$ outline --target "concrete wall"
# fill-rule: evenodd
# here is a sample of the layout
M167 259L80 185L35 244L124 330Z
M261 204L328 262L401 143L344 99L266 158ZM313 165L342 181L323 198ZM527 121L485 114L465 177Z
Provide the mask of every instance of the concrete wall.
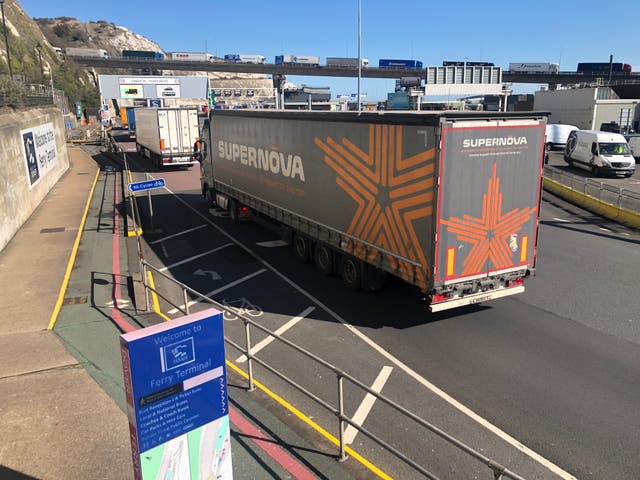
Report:
M0 114L0 250L3 249L69 167L64 124L61 111L53 106ZM37 167L28 168L28 151L37 159ZM26 148L23 141L30 143Z

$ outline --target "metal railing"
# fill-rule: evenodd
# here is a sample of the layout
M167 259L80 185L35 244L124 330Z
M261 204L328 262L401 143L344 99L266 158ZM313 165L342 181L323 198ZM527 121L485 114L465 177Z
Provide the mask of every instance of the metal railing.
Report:
M431 480L439 480L437 476L410 458L379 436L365 428L345 413L344 401L345 381L383 403L417 425L429 431L489 468L495 480L506 478L517 480L525 480L524 478L469 446L428 421L422 418L335 366L289 340L266 328L240 312L214 300L177 280L145 260L140 260L147 309L149 309L149 292L152 292L186 315L190 314L189 295L193 301L200 299L220 310L229 312L243 321L246 345L242 346L225 336L225 342L243 354L247 360L249 391L255 390L253 367L254 362L261 366L334 415L338 422L339 460L347 459L344 435L346 426L349 425L372 440L402 461ZM252 335L251 327L258 330L331 372L335 376L338 395L336 406L326 401L255 355L251 341ZM178 305L164 294L149 284L147 273L149 269L182 289L182 304Z
M608 184L605 182L592 178L580 176L552 166L547 165L544 169L544 176L583 194L588 195L600 201L614 206L619 208L640 214L640 193Z

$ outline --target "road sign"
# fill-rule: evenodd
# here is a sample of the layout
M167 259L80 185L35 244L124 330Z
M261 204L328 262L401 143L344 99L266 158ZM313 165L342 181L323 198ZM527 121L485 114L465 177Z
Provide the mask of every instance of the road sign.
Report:
M167 478L190 480L209 478L232 480L228 395L226 378L223 323L222 313L212 308L188 316L121 335L120 342L133 456L134 478L140 480Z
M148 190L152 189L165 187L165 181L162 177L158 179L148 180L146 181L136 182L128 184L128 188L130 192L135 192Z

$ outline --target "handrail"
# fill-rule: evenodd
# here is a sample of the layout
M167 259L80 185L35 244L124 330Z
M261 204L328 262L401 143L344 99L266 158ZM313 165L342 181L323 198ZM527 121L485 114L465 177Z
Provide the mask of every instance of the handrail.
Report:
M226 311L241 319L245 328L245 347L241 346L230 339L225 338L225 342L244 354L248 363L248 371L249 391L254 391L253 362L257 363L333 414L338 418L340 459L346 459L344 438L343 437L345 424L350 425L431 480L439 480L436 476L378 436L361 426L344 413L343 388L342 384L344 379L384 403L406 417L485 465L492 471L494 479L509 478L513 480L525 480L524 478L469 446L428 421L411 412L384 395L376 391L337 367L300 346L261 325L242 313L231 309L227 306L216 301L204 294L173 278L145 260L141 259L143 283L146 297L149 290L160 296L173 306L186 314L190 313L187 299L187 292L195 299L201 299L222 311ZM331 371L337 378L339 395L338 402L339 406L335 407L311 392L252 353L250 327L255 328L272 337L283 344ZM182 289L184 305L177 305L169 300L147 281L147 268L159 274Z

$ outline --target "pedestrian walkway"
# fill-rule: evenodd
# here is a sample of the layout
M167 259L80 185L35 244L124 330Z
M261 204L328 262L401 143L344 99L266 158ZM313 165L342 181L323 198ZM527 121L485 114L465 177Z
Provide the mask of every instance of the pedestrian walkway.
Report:
M127 415L125 408L118 338L128 325L136 329L162 320L153 314L138 315L134 307L122 213L118 207L122 178L106 156L91 157L80 148L69 147L70 168L0 255L0 305L4 313L0 318L0 423L2 430L0 449L0 478L56 480L127 479L133 476ZM234 479L339 479L374 478L370 472L361 471L356 475L336 460L337 448L320 438L312 442L312 431L303 437L273 414L267 399L246 391L244 379L230 370L228 374ZM60 296L60 287L69 284Z

